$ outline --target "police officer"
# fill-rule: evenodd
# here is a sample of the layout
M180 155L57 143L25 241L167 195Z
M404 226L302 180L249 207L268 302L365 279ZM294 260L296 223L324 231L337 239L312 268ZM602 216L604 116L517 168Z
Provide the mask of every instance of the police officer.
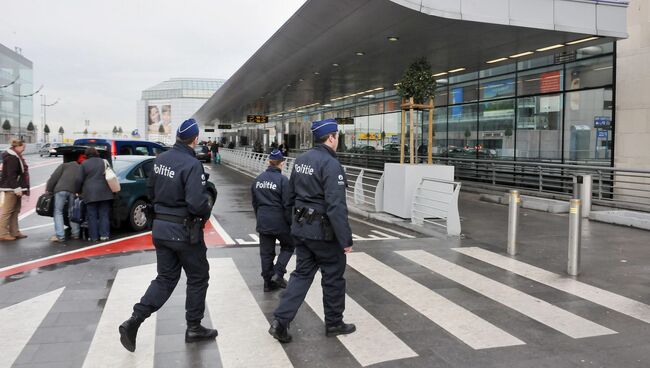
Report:
M185 270L187 278L186 305L186 315L187 327L185 338L186 343L209 339L213 339L218 335L217 330L205 328L200 324L204 316L206 291L208 287L209 265L206 256L206 247L203 237L203 227L211 213L206 186L206 178L202 165L195 157L194 148L198 142L199 129L197 122L192 118L182 123L176 132L176 144L169 150L159 155L154 162L154 167L148 182L149 195L154 207L155 216L152 232L153 242L156 250L158 275L152 282L139 303L134 305L132 316L118 327L122 345L132 353L136 347L136 337L138 329L145 319L162 307L172 293L180 278L181 268Z
M346 283L343 277L346 265L346 253L352 252L352 235L348 219L346 200L346 178L342 167L336 157L335 151L338 145L338 127L334 118L313 123L311 129L317 145L296 159L290 180L290 187L293 204L295 208L291 231L295 239L297 262L296 269L291 275L285 292L278 307L274 312L275 319L271 323L269 333L279 341L285 343L290 342L292 338L288 331L289 324L294 318L310 287L316 272L320 269L322 273L323 302L325 315L326 337L352 333L357 329L354 325L343 322L343 312L345 308L345 291Z
M290 234L291 218L291 207L289 203L289 180L281 174L285 159L280 151L275 148L269 156L269 168L257 177L251 186L252 198L252 203L257 219L257 230L260 240L261 275L264 280L264 291L268 292L282 288L286 288L287 284L283 276L286 272L286 266L294 251L293 241ZM280 241L281 251L274 266L276 240Z

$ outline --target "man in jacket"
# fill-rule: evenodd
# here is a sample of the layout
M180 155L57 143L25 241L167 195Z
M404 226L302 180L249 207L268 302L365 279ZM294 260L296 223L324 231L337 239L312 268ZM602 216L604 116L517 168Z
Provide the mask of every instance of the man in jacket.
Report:
M288 332L289 323L293 320L310 287L316 272L320 269L322 273L322 282L326 337L355 332L356 328L354 324L343 323L343 312L345 308L345 294L346 282L343 276L346 268L346 254L352 251L352 234L348 219L348 213L346 201L346 178L345 173L335 154L338 143L338 126L334 118L312 123L312 132L316 146L298 157L295 161L290 181L291 201L295 209L291 232L296 240L296 251L297 261L296 270L291 274L288 285L279 305L274 312L275 317L268 332L280 342L286 343L291 341L292 337Z
M184 339L187 343L216 338L218 330L202 327L201 322L204 316L205 300L209 277L209 266L206 255L207 248L203 238L203 227L211 214L203 165L196 159L194 149L198 142L199 129L198 124L194 119L188 119L180 125L176 134L176 144L169 150L160 154L154 161L154 168L148 182L149 196L154 206L155 218L153 223L152 236L156 251L158 276L152 282L139 303L134 305L132 317L119 326L122 345L132 353L136 347L136 337L139 326L153 313L160 309L171 295L180 277L181 268L185 271L187 278L186 303L186 316L187 328Z
M269 166L266 171L261 174L256 178L251 187L253 209L256 215L257 223L257 230L260 240L261 275L264 280L264 291L268 292L280 288L286 288L287 284L283 277L286 272L286 266L294 251L293 241L290 234L291 218L291 207L289 203L289 180L281 174L284 163L284 158L281 152L276 149L269 156ZM274 266L276 240L280 241L281 252Z
M0 219L0 241L10 241L28 237L19 231L18 218L20 213L23 195L29 196L30 192L30 183L28 166L22 155L25 148L24 141L17 139L12 139L10 148L6 151L2 153L2 177L0 180L0 190L4 192L4 202Z
M81 166L75 161L71 161L58 166L47 182L46 187L46 191L54 194L54 219L55 235L50 238L50 242L61 242L65 241L65 229L63 211L67 203L70 210L75 197L76 187L76 179L80 176ZM71 233L72 239L79 239L80 231L80 224L70 221Z

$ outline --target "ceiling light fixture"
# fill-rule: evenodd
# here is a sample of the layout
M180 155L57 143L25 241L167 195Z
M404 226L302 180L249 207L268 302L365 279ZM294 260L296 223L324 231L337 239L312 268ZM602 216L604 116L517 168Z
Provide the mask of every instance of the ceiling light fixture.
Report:
M334 67L337 67L341 64L336 63L332 63L333 68Z
M364 56L365 54L365 52L359 52L361 51L355 53L357 57L358 56Z
M464 71L467 69L465 68L456 68L458 69L449 70L448 73L453 73L457 72Z
M510 58L517 58L533 54L533 52L531 51L526 51L528 52L523 52L518 54L512 55L511 54Z
M558 44L550 46L549 46L538 49L535 51L542 52L554 49L561 48L565 46L564 44Z
M320 73L316 71L317 72L313 72L314 75L319 75Z
M439 72L441 73L433 74L434 77L445 75L448 73L446 72Z
M399 37L392 36L388 36L390 37L387 37L388 41L395 42L399 40Z
M488 61L485 63L491 64L496 63L507 60L509 59L507 57L503 57L501 58L500 58Z
M600 37L592 36L594 37L590 37L573 41L569 42L567 42L567 45L572 45L581 43L598 39Z

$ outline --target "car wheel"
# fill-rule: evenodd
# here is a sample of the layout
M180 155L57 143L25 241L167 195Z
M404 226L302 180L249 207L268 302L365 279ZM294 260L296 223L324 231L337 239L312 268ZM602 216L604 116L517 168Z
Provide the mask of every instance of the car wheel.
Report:
M141 231L146 229L150 224L152 219L147 209L148 205L147 201L141 200L137 200L133 205L129 213L129 220L131 228L135 231Z

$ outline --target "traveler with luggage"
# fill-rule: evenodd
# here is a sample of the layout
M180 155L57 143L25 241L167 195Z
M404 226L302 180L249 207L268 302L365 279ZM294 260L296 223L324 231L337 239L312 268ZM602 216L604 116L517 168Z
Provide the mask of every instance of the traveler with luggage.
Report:
M81 167L76 161L72 161L61 164L53 173L47 182L46 187L46 192L54 195L54 209L53 214L54 220L55 234L49 240L52 242L61 242L65 241L65 229L63 212L67 204L68 212L68 219L74 203L76 190L76 180L80 175ZM69 221L71 230L71 239L79 239L80 235L80 225L72 221Z
M113 192L109 186L106 173L109 169L107 161L100 158L97 150L93 147L88 147L85 152L86 160L83 161L76 182L77 193L81 193L86 206L89 237L89 241L105 241L109 239L110 235L110 213L114 197Z

